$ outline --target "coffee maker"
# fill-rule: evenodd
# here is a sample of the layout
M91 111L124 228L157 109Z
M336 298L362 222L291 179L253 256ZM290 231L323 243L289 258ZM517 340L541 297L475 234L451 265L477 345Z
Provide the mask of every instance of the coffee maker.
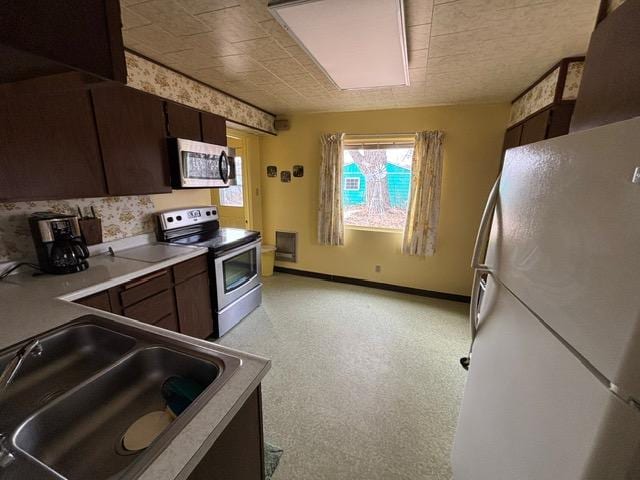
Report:
M28 218L40 266L46 273L59 274L73 273L85 270L89 267L87 260L89 252L82 239L77 216L71 215L57 214L53 212L35 212Z

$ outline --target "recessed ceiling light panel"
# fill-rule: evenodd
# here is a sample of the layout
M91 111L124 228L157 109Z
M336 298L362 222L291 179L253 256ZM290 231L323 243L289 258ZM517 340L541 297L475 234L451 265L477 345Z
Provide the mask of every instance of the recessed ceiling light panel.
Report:
M409 85L408 65L403 5L402 0L270 0L269 7L271 13L311 56L341 89L358 89Z

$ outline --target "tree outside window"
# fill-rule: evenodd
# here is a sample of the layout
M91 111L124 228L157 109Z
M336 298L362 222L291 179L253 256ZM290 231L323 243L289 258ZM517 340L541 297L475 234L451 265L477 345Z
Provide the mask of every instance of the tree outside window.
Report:
M388 146L364 145L357 147L347 146L344 151L343 176L343 197L344 225L351 226L391 229L404 229L411 181L411 164L414 146L405 144Z

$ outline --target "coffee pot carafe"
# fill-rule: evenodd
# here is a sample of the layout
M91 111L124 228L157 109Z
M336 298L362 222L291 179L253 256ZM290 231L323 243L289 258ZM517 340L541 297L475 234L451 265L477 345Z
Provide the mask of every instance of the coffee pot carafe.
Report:
M89 254L87 247L82 240L77 216L71 215L63 215L50 212L38 212L30 215L29 222L40 266L46 273L59 274L78 272L87 269L89 265L87 261Z

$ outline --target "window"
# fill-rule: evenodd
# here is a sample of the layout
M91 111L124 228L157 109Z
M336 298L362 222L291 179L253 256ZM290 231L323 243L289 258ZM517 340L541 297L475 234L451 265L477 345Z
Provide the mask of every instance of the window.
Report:
M343 162L343 199L344 221L346 226L392 229L404 229L411 181L411 167L413 151L413 139L406 139L399 141L386 141L362 142L356 143L346 138Z
M355 190L357 190L356 191L360 189L360 178L358 177L346 177L345 179L345 183L344 190L350 191Z
M239 155L234 157L235 163L236 177L237 185L230 186L219 190L220 205L230 207L243 207L243 186L242 163L242 159Z

